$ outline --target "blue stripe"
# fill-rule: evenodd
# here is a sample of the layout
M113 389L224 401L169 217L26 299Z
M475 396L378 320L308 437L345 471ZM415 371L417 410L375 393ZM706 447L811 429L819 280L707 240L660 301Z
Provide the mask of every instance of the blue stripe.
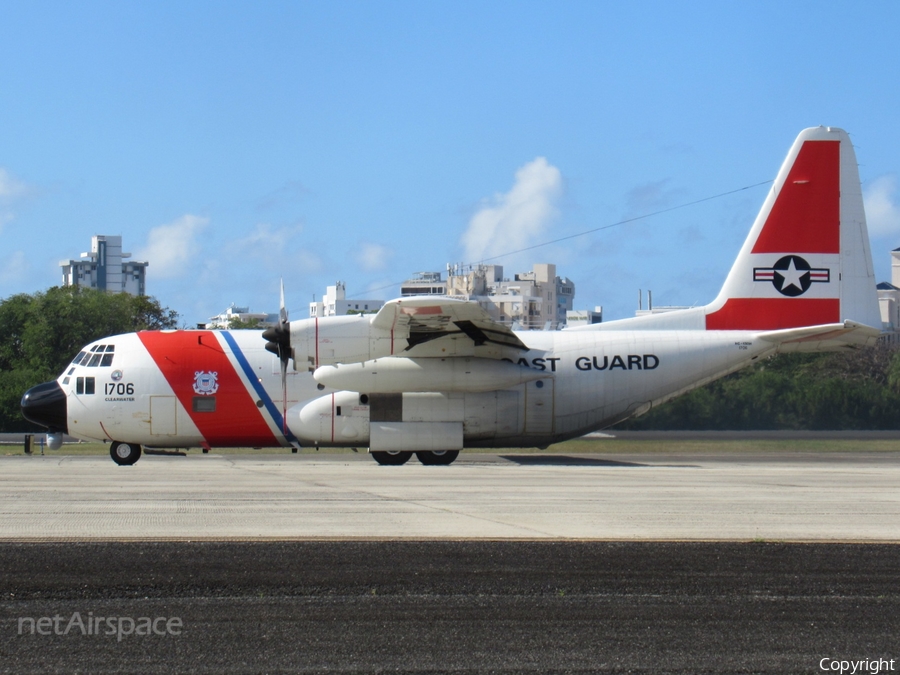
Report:
M229 331L221 331L221 333L230 347L241 368L253 387L256 393L271 417L276 423L279 431L287 429L285 437L288 442L300 444L284 423L284 419L281 413L268 394L243 353L238 346L234 338Z

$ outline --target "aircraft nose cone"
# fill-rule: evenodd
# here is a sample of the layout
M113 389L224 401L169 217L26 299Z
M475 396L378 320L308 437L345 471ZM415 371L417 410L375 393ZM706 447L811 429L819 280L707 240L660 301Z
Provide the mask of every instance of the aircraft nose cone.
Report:
M46 427L52 431L67 432L67 398L65 393L57 382L53 381L37 385L28 390L23 396L20 404L22 415L28 420L36 424Z

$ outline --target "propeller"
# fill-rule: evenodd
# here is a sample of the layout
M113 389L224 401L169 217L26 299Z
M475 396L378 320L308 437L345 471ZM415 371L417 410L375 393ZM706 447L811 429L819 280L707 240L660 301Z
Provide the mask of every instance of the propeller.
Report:
M288 436L286 412L287 408L287 366L292 354L290 325L284 299L284 286L282 278L281 282L279 324L264 331L262 337L267 340L265 349L279 356L282 388L283 412L282 422L284 435Z

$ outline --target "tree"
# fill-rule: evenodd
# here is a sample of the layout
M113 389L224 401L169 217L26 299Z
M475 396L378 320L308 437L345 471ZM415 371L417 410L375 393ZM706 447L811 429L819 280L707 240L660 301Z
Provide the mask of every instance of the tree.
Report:
M76 287L53 287L42 293L14 295L0 302L0 431L22 430L26 425L19 412L19 402L24 391L38 383L56 378L84 345L106 336L140 330L173 328L177 326L178 313L162 306L156 299L125 294L110 294L99 290Z
M684 396L655 408L644 417L629 420L619 425L620 429L764 430L791 429L825 430L848 429L900 429L900 348L881 341L875 347L853 351L822 354L780 354L695 390Z
M260 329L260 320L256 318L251 318L247 320L242 320L239 316L235 315L229 319L228 326L228 330L235 330Z

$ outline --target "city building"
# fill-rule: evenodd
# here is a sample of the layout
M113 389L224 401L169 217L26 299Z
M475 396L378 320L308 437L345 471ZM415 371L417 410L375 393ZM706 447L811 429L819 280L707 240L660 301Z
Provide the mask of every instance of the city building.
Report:
M893 333L900 333L900 247L891 251L891 282L879 282L876 286L883 330Z
M638 308L635 313L635 316L642 316L654 314L660 314L668 312L686 309L691 307L685 306L653 306L652 295L652 291L648 290L647 297L647 309L643 307L642 291L639 290L639 298Z
M80 260L65 260L60 262L64 286L78 286L98 289L114 293L123 292L138 296L146 296L146 270L149 262L125 261L132 255L122 251L122 236L96 235L92 237L91 251L80 255Z
M328 286L325 295L321 301L312 301L309 306L309 317L318 317L342 315L353 313L368 313L377 312L385 303L381 300L368 300L346 299L345 284L339 280L334 286Z
M279 315L276 313L272 314L262 313L254 313L250 312L249 307L239 307L232 303L225 311L219 315L210 318L210 321L203 327L209 330L224 329L232 328L236 321L246 324L257 320L257 327L264 328L277 325L279 321Z
M448 276L445 282L439 272L421 272L401 286L401 295L436 294L445 294L452 297L461 297L478 302L494 320L521 329L558 329L566 326L567 312L572 310L575 291L575 285L570 279L557 277L555 264L536 264L530 272L516 274L513 279L504 278L502 265L470 265L456 264L447 266Z
M420 295L447 295L447 285L440 272L416 272L411 279L404 281L401 287L401 296Z
M571 310L566 312L566 326L570 328L579 326L592 325L602 323L602 306L596 306L594 310Z

